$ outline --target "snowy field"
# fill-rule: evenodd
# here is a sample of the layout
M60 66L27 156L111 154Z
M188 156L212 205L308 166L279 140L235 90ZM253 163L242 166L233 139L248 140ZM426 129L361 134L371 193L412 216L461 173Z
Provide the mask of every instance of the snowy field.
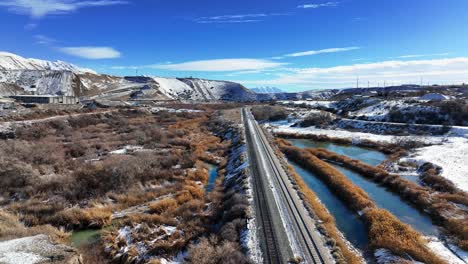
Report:
M275 132L290 133L321 135L325 135L331 137L352 139L354 143L364 139L379 142L390 143L400 138L417 140L432 144L433 145L416 149L414 153L404 159L413 161L421 165L427 162L432 163L442 168L442 176L450 180L459 188L468 192L468 163L466 160L468 156L468 127L454 127L448 135L444 136L402 136L382 135L370 133L357 132L353 132L345 130L322 129L311 127L306 128L290 127L291 123L282 123L270 123L265 125Z

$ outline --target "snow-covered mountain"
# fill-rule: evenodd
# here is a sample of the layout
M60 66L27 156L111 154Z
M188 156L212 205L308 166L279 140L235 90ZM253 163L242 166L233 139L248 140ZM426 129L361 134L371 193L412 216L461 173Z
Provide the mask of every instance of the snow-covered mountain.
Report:
M0 52L0 70L38 70L61 71L70 71L76 73L87 73L85 72L96 73L89 69L80 68L72 64L66 62L60 61L56 61L54 62L45 60L26 58L24 58L18 55L6 52Z
M138 76L132 77L123 77L99 74L90 70L82 69L72 64L59 61L53 62L35 59L26 59L17 55L5 52L0 52L0 96L7 96L15 94L26 94L51 95L60 94L74 96L84 96L111 100L116 99L145 99L166 100L170 99L179 100L203 100L252 101L257 99L258 95L240 84L226 81L219 81L191 78L171 78Z
M73 72L69 71L34 70L0 70L0 88L5 91L3 95L12 95L13 90L9 93L7 93L4 87L15 86L20 89L15 90L13 94L32 93L43 95L53 95L57 94L70 95L75 95L78 88L78 84L76 81L76 76Z
M276 87L273 87L265 86L263 87L251 88L250 90L257 93L264 93L268 94L273 93L281 93L285 92Z
M217 81L193 78L179 78L175 79L171 78L153 77L152 79L156 82L161 92L173 99L192 100L217 100L240 101L256 100L256 94L240 84L226 81Z

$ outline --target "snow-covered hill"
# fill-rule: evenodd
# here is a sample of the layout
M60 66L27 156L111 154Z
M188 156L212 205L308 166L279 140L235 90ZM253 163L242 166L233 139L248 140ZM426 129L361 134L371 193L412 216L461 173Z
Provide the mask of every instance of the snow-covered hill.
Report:
M18 55L6 52L0 52L0 70L39 70L62 71L70 71L76 73L83 73L87 72L96 73L89 69L80 68L72 64L66 62L60 61L56 61L54 62L45 60L35 59L30 59L24 58Z
M68 71L33 70L14 70L10 71L6 70L0 70L0 86L9 86L14 85L21 88L24 93L33 93L41 95L54 95L59 93L65 95L74 95L76 91L77 85L75 81L75 76L72 72ZM2 94L6 96L11 94Z
M273 87L265 86L263 87L251 88L250 90L257 93L264 93L268 94L273 93L283 93L285 92L276 87Z
M110 100L145 99L165 100L169 99L180 100L203 100L252 101L265 96L254 93L240 84L226 81L219 81L191 78L172 78L136 76L132 77L121 77L101 74L97 74L89 70L82 69L65 62L53 62L34 59L26 59L12 53L0 52L0 96L8 96L14 94L27 94L52 95L59 94L79 96L87 96L93 98L101 98Z
M153 79L158 85L160 91L172 99L191 100L217 100L240 101L256 100L256 94L238 83L223 81L215 81L202 79L188 78L179 78L175 79L171 78L153 77Z

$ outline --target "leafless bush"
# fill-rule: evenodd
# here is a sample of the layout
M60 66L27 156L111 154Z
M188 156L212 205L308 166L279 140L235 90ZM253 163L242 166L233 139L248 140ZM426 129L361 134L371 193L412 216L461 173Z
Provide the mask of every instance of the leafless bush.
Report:
M240 252L239 246L235 243L230 242L226 242L220 243L215 236L208 238L202 238L198 244L191 244L189 248L189 258L188 263L201 264L215 264L219 263L236 264L241 264L250 263L248 259L245 255Z
M252 113L257 121L276 121L280 120L287 119L288 115L288 113L285 108L278 106L254 106L256 107L252 107Z
M313 113L309 113L300 123L300 127L308 127L312 126L321 127L325 127L331 124L334 120L332 114L325 112L311 112Z
M426 145L422 140L415 139L404 137L394 137L392 140L391 145L393 145L395 147L407 150L409 150L422 147Z

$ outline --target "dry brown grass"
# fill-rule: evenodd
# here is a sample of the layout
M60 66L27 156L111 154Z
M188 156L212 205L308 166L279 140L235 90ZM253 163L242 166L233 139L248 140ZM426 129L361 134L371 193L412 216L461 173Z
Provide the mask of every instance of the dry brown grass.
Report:
M245 264L250 263L246 256L240 253L239 245L235 243L231 242L224 242L222 243L214 237L208 238L202 238L198 244L191 244L189 248L189 258L188 263L199 264L215 264L219 263L234 264Z
M176 209L178 205L177 201L172 198L167 198L160 201L153 203L149 205L150 213L157 214L161 214L165 212L172 213Z
M61 211L50 218L48 221L50 223L57 226L64 226L68 229L73 230L89 228L101 228L106 225L110 224L111 220L112 212L109 208L90 208L84 209L76 208L72 208Z
M403 256L407 254L411 255L414 259L428 263L441 264L446 263L437 256L426 246L427 242L423 239L421 235L409 226L404 224L388 211L376 208L368 209L364 214L364 218L368 224L369 236L370 245L374 248L387 248L398 255Z
M40 225L28 228L21 223L17 217L4 211L0 210L0 241L19 238L44 234L48 235L54 242L59 243L63 243L67 244L69 241L69 236L71 235L49 225Z

